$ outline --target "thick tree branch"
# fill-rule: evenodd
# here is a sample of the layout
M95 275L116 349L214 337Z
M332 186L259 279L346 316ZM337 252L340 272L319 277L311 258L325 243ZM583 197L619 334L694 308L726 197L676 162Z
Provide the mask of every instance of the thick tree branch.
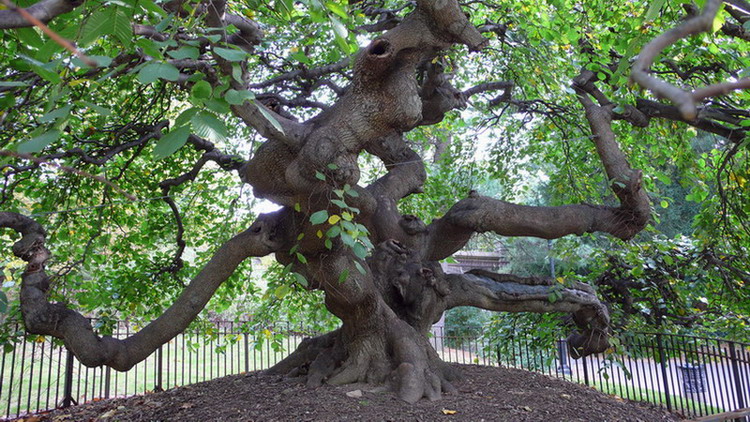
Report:
M650 217L650 204L646 193L642 186L642 173L630 167L624 154L617 143L611 127L613 105L587 78L577 78L574 87L585 110L591 129L595 146L613 191L620 201L620 207L584 205L570 205L554 207L523 206L480 196L475 193L457 203L441 218L434 221L427 229L427 259L438 260L451 255L465 245L473 233L490 231L507 236L530 236L551 239L571 234L581 234L591 232L605 232L622 239L630 239L644 228ZM594 96L601 105L596 105L588 95Z
M462 248L475 232L484 232L491 231L503 236L525 236L554 239L572 234L581 235L585 233L600 232L609 233L619 238L628 239L635 235L642 228L635 224L628 209L584 204L550 207L518 205L472 193L469 198L464 199L455 204L442 218L435 220L428 226L429 248L427 256L431 260L438 260L446 258Z
M736 110L718 109L714 107L706 107L700 108L696 119L690 120L685 119L677 107L642 98L636 100L636 108L646 116L650 118L655 117L686 123L694 127L723 137L735 143L738 143L744 140L747 134L747 129L741 127L733 128L718 123L714 120L737 122L744 111L742 110ZM736 117L732 113L739 113Z
M93 366L106 365L118 370L125 371L144 359L160 346L184 330L203 308L221 283L228 278L242 261L251 256L263 256L276 251L279 246L277 214L264 214L247 230L237 235L221 246L199 274L189 284L171 307L158 318L134 335L122 340L106 337L100 337L94 333L89 321L80 314L58 303L48 303L47 298L50 282L43 265L51 255L44 245L45 230L32 219L15 213L0 212L0 227L9 228L21 234L22 238L13 247L14 254L28 263L22 278L21 297L21 309L27 331L35 334L50 335L63 339L66 345L84 365Z
M42 0L25 9L30 14L35 18L45 23L60 15L71 11L84 3L79 0ZM34 24L29 21L16 11L10 10L0 10L0 30L5 29L20 28L34 26Z
M534 312L538 313L559 312L571 313L576 323L582 332L572 334L568 339L573 357L578 357L604 351L608 346L609 328L609 314L606 308L599 300L591 287L579 282L569 288L549 279L534 277L526 278L508 274L498 274L476 269L464 274L453 274L445 275L451 292L447 297L447 310L459 306L471 306L493 311L516 312Z

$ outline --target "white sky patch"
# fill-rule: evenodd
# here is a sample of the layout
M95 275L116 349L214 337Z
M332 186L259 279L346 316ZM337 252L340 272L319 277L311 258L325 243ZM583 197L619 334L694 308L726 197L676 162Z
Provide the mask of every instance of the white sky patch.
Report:
M279 210L283 207L279 205L267 200L263 199L264 200L258 200L256 204L253 207L253 212L257 214L274 212Z

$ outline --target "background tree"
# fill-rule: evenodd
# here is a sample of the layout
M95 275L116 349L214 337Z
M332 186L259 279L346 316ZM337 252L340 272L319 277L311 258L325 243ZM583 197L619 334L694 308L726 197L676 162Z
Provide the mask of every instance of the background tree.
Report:
M684 139L688 126L718 135L713 155L701 163L716 179L718 217L718 246L733 253L714 255L736 284L747 281L746 228L747 201L743 201L746 159L747 91L727 95L746 87L748 6L743 0L709 1L702 15L693 3L648 5L566 1L494 3L419 0L407 3L291 1L241 4L213 1L70 2L66 0L42 0L26 10L78 45L74 58L54 40L47 40L11 2L0 14L3 37L2 128L5 160L1 224L21 234L12 251L27 263L21 277L19 308L28 332L60 337L85 365L128 369L187 327L218 290L222 299L246 289L246 258L274 254L295 289L321 291L326 308L343 322L339 329L307 341L271 371L305 376L308 384L392 381L398 396L407 401L438 398L455 377L427 342L427 331L446 309L468 305L496 311L568 312L577 327L568 340L576 357L607 349L609 313L590 286L579 282L481 272L445 276L438 265L480 232L551 239L600 231L627 241L646 228L652 212L646 190L657 192L653 177L667 161L686 170L697 158ZM485 172L508 183L499 200L468 190L475 177L458 177L462 189L454 189L425 165L422 156L431 151L439 166L455 168L473 160L469 140L485 127L482 138L498 139ZM541 162L553 168L549 186L569 205L527 206L510 203L513 185ZM71 293L81 307L117 316L159 317L124 341L95 334L87 319L64 304ZM233 171L259 197L283 206L280 210L254 217L247 192L232 179ZM671 103L659 102L626 84L632 59L635 81ZM443 188L438 200L419 207L422 190ZM50 235L25 213L44 219ZM421 219L398 206L420 209ZM604 195L606 206L586 203ZM45 246L45 239L55 246L54 260ZM461 116L452 111L474 105ZM177 296L184 278L193 278ZM706 29L711 34L685 38Z

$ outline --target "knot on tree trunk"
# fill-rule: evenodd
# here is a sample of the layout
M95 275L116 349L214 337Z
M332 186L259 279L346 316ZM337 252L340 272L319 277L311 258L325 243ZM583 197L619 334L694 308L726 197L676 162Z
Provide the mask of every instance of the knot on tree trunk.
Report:
M375 283L386 303L396 314L399 318L405 321L420 332L427 332L433 323L439 319L445 309L445 298L450 292L447 282L438 262L422 261L420 251L409 248L396 240L390 239L378 245L368 261L369 266L373 272Z

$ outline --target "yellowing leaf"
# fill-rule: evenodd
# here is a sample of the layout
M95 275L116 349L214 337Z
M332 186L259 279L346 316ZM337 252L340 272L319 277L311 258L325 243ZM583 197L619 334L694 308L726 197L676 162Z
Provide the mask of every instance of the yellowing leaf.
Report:
M88 79L83 78L81 79L74 80L69 82L68 85L72 87L82 84L83 83L90 82L92 82Z
M453 415L457 413L457 411L456 410L442 409L442 413L446 415Z
M316 234L318 238L322 238L323 236L323 232L320 230L318 230Z
M334 225L341 220L341 217L338 215L331 215L328 220L328 222L330 225Z
M564 277L557 277L556 280L558 283L563 284L564 284L565 280Z

